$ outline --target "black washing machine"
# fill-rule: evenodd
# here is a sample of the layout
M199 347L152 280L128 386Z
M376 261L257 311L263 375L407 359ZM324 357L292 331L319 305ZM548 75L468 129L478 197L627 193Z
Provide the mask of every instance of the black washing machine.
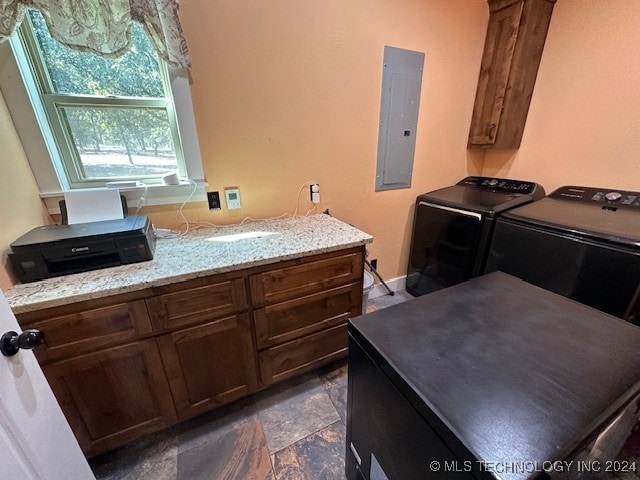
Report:
M481 177L466 177L455 185L420 195L416 200L414 223L405 290L414 296L420 296L462 282L479 275L483 272L496 220L505 211L544 197L544 189L538 184L527 181Z
M528 282L623 319L640 325L640 192L618 191L602 188L564 186L538 202L511 210L498 220L486 266L486 272L500 270L518 277Z

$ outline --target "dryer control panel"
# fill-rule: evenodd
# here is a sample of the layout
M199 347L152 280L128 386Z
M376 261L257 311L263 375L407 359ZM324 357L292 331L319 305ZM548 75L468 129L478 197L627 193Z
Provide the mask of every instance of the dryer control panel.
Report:
M601 204L604 208L615 207L631 208L640 210L640 192L617 190L613 189L573 186L562 186L548 196L559 199L575 200L592 204Z
M536 183L525 181L487 177L482 177L475 176L471 177L467 177L457 183L457 185L474 187L506 193L531 194L536 188Z

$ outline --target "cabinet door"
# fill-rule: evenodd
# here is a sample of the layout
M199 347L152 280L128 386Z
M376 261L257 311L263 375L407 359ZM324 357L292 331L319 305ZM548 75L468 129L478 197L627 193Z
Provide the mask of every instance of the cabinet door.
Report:
M519 0L496 11L492 11L490 16L472 118L469 140L469 145L490 145L495 143L497 131L499 125L517 37L523 5L523 1ZM501 5L507 2L493 2Z
M222 318L205 324L174 332L157 338L179 417L184 418L206 411L251 393L257 389L257 379L255 359L248 315L244 314Z
M149 339L83 355L42 366L45 374L85 454L90 456L122 444L172 424L177 418L162 363L155 340Z

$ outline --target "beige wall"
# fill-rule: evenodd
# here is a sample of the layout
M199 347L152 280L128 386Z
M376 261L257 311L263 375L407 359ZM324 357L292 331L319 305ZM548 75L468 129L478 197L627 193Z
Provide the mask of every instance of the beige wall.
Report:
M0 191L0 220L2 224L0 231L0 250L2 257L0 268L0 289L5 290L11 287L13 283L7 263L8 259L6 253L10 243L30 229L48 222L48 218L45 214L38 193L38 189L28 164L21 144L10 117L2 94L0 91L0 157L2 184Z
M640 163L636 157L640 147L640 29L640 3L635 0L617 0L614 7L599 0L560 1L556 5L520 150L491 151L465 150L488 14L485 0L322 1L308 2L221 0L214 2L181 1L180 15L192 58L192 93L206 177L212 191L239 185L244 207L238 212L209 212L201 203L186 208L188 218L226 224L247 217L266 217L294 211L300 185L311 180L321 183L322 208L375 236L369 254L379 259L381 272L387 279L404 274L415 195L452 183L469 173L537 180L549 191L564 183L640 189ZM419 50L426 54L412 189L374 193L374 183L383 45ZM23 163L23 154L3 105L0 120L3 176L22 179L1 190L3 229L0 247L4 251L8 242L42 220L33 179ZM174 227L175 207L156 207L149 210L156 222ZM303 213L309 206L305 189L299 208ZM0 271L5 286L7 273Z
M369 248L371 258L378 258L381 272L387 279L405 274L414 200L417 194L455 182L470 173L478 174L482 154L465 150L488 14L485 0L377 0L359 1L331 0L319 2L224 0L212 2L185 0L180 3L180 17L190 51L193 100L206 177L212 190L230 186L240 186L243 207L240 212L187 211L189 218L224 224L247 216L268 217L294 211L299 188L307 181L320 182L322 209L328 208L333 215L373 235L375 241ZM412 189L374 193L383 48L385 44L426 53ZM309 209L307 189L301 195L300 212ZM169 221L170 216L154 213L156 219Z
M380 271L387 279L404 275L415 197L422 192L447 185L468 174L480 173L482 152L467 152L465 147L488 14L485 0L377 0L359 1L332 0L316 2L225 0L210 2L183 0L180 6L181 20L192 58L192 94L206 178L212 190L222 190L226 186L240 186L243 206L240 211L209 212L203 202L185 207L187 218L221 224L236 222L247 216L262 218L295 212L299 189L308 180L320 183L322 203L316 212L328 208L333 215L375 236L369 258L378 258ZM426 53L412 189L374 193L383 48L385 44ZM17 179L1 192L3 222L12 226L3 230L0 247L4 253L10 241L41 221L36 190L11 123L3 109L1 155L5 164L2 174ZM176 227L176 206L146 208L155 223L162 227ZM306 188L302 194L298 212L306 212L310 205ZM6 272L1 272L6 285Z
M559 1L555 7L521 149L497 151L465 150L488 14L484 0L325 1L311 2L224 0L213 2L181 1L180 15L192 58L192 93L206 177L212 190L236 185L241 188L243 207L239 212L209 212L201 203L186 208L188 218L226 224L247 217L266 217L294 211L300 185L310 180L321 183L322 208L375 236L369 254L379 259L381 272L387 279L404 274L415 195L452 183L469 173L537 180L549 191L565 183L640 189L640 94L640 29L640 1L617 0L613 6L599 0ZM412 189L374 193L374 183L383 45L419 50L426 53ZM3 229L0 240L3 253L12 239L42 221L34 182L24 163L22 150L2 103L0 123L3 178L21 178L1 190ZM175 206L148 209L156 222L175 227ZM305 189L299 208L303 213L309 206ZM7 285L6 272L0 270L2 285Z
M549 191L566 184L640 190L640 48L640 3L636 0L618 0L611 2L596 0L567 1L559 0L555 6L521 147L517 150L487 152L483 174L537 180Z

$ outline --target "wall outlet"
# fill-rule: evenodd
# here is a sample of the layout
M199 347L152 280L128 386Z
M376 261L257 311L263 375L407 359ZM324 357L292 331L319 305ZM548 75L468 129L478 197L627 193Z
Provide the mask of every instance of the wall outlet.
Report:
M229 187L225 189L225 197L227 208L229 210L233 209L237 209L241 208L240 192L238 187Z
M219 193L218 191L213 191L215 192L208 192L207 195L209 209L212 210L216 209L217 210L221 209L221 205Z
M320 203L320 195L319 184L311 184L310 187L310 199L313 203L317 204Z
M373 259L369 261L374 270L378 270L377 269L378 260L377 259Z

